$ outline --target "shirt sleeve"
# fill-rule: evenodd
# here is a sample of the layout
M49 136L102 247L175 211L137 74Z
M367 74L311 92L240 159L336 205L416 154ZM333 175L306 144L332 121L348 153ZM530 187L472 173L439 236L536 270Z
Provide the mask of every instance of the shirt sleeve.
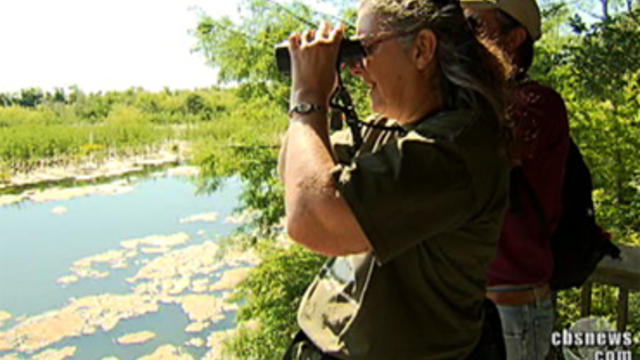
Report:
M352 135L350 129L344 129L331 134L330 139L331 148L334 158L338 164L347 164L351 162L354 153Z
M334 170L338 189L349 205L371 244L377 261L381 264L437 234L459 226L468 219L474 208L474 199L470 176L459 152L452 144L442 144L429 139L419 139L415 137L389 142L377 151L356 157L350 164L337 166Z
M356 150L354 147L353 135L350 128L346 128L335 132L330 136L331 151L337 163L342 164L347 164L351 162L355 154ZM368 117L365 121L376 123L380 125L385 125L389 120L377 114L375 114ZM368 132L372 130L366 127L362 129L361 137L366 138Z

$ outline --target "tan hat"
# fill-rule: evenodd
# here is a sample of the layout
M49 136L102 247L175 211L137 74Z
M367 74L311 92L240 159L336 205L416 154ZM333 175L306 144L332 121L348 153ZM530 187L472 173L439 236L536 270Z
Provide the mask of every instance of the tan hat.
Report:
M539 8L535 0L459 0L463 3L472 3L485 4L499 9L516 20L526 29L533 40L538 40L541 36L541 18Z

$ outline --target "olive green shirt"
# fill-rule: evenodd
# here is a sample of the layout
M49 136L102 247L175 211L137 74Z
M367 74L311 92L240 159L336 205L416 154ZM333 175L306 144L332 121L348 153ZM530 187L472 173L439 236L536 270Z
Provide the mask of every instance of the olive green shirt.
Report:
M479 340L482 322L486 270L495 253L507 197L509 162L499 153L499 132L467 111L440 112L409 128L407 134L367 128L363 133L364 145L355 154L347 132L334 134L331 144L338 164L334 170L338 189L349 205L372 246L371 253L336 258L329 261L307 290L298 313L298 322L304 332L323 351L341 359L368 360L459 359L469 354Z

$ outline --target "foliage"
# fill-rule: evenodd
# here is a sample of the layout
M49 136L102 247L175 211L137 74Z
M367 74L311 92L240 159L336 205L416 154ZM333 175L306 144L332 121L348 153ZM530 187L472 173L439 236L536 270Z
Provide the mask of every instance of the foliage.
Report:
M93 146L94 150L98 149L143 150L154 144L158 144L171 137L171 129L159 129L150 125L140 124L130 124L126 126L112 125L85 126L53 125L44 127L35 125L28 125L0 128L0 159L11 159L10 167L17 171L25 171L37 166L39 161L44 159L61 160L66 157L68 161L75 155L80 155L87 152L91 145L102 145L97 148Z
M16 99L16 103L21 106L28 107L34 107L41 103L43 97L42 92L38 89L32 88L30 89L25 89L21 90L20 97Z
M0 94L0 157L4 166L4 181L15 171L28 171L37 166L55 161L69 161L77 158L91 155L94 159L121 153L148 152L169 139L182 139L186 140L201 139L211 134L212 127L224 127L226 114L238 103L234 90L204 89L185 91L171 91L167 89L154 94L138 88L120 92L114 91L86 94L76 87L71 87L67 95L63 89L55 89L53 93L44 93L38 89L28 89L15 94Z
M272 227L278 223L284 214L284 206L282 185L276 175L278 136L285 128L287 117L278 107L265 101L256 101L246 106L237 108L231 111L224 121L203 125L199 132L204 139L197 143L193 161L201 167L200 186L202 191L209 192L217 189L222 178L238 174L243 182L243 191L240 196L244 209L250 209L259 211L253 227L261 235L272 234Z
M606 319L611 324L616 324L617 320L617 304L619 292L618 288L606 285L597 284L592 287L592 294L591 315ZM581 296L580 289L572 289L561 292L558 298L556 311L558 316L556 323L556 328L569 328L576 320L581 318L580 312ZM633 309L640 309L640 294L636 293L629 293L629 300L628 325L626 331L630 331L634 334L638 334L638 330L640 330L640 319L639 312ZM634 358L640 354L640 339L635 335L634 343L630 350L635 354Z
M545 20L542 25L542 38L534 44L534 48L535 58L529 73L538 81L556 89L562 86L566 77L558 75L560 71L565 69L567 53L565 49L571 42L575 40L576 36L571 33L567 33L567 23L571 15L569 6L563 1L548 2L541 10L542 15Z
M636 159L640 158L640 87L640 9L608 15L606 19L587 26L579 15L570 16L570 8L563 2L552 2L542 12L546 16L545 35L536 47L536 62L532 70L533 77L551 85L564 96L569 115L572 134L582 151L591 169L596 190L594 194L600 222L622 242L632 243L640 230L638 206L640 199L639 185L640 165ZM567 33L567 24L574 32Z
M640 156L640 110L640 104L634 97L640 96L638 89L634 90L628 85L622 91L610 93L612 100L599 101L594 99L568 104L572 115L574 135L592 168L595 188L599 189L595 192L599 217L603 225L617 234L620 239L629 238L634 233L640 232L638 205L640 198L638 179L640 175L640 166L637 161Z
M591 17L600 20L606 20L611 16L624 11L631 11L633 8L637 8L638 0L580 0L575 2L577 7Z
M283 186L275 174L277 150L271 146L248 145L243 146L220 148L210 153L204 158L198 159L201 168L200 183L201 191L208 192L216 190L220 185L222 179L232 175L240 176L243 185L243 189L240 198L242 206L238 211L245 210L252 210L257 211L257 215L250 227L256 230L256 235L263 236L271 235L275 229L273 227L277 225L284 214Z
M316 12L302 2L296 1L289 4L276 6L272 1L262 0L242 0L240 13L244 15L238 24L226 17L215 19L202 13L199 25L193 33L198 40L197 50L203 53L211 65L219 69L218 80L223 83L239 84L239 96L247 100L253 100L264 97L284 110L288 108L288 90L290 79L277 71L274 55L274 46L286 39L294 31L300 32L310 27L300 20L315 23L327 19L327 15ZM365 118L369 113L369 102L365 85L347 71L342 71L345 85L351 92L361 118ZM343 17L352 24L356 14L352 9L344 12ZM343 1L333 1L338 6L345 6Z
M2 161L0 161L0 182L5 182L9 180L11 176L11 169Z
M197 49L205 55L210 63L219 69L218 77L219 81L228 83L233 82L239 83L241 97L248 99L259 97L265 97L278 104L285 110L287 95L287 79L277 72L273 59L274 45L287 38L292 31L300 28L299 24L289 16L267 5L265 0L251 0L241 3L245 10L250 12L250 16L244 17L238 31L236 25L228 18L214 19L203 14L195 34L199 42ZM309 8L298 5L296 10L303 16L309 16Z
M324 261L324 258L295 245L288 248L282 248L271 245L262 247L263 257L263 262L251 272L249 276L239 287L239 297L246 299L247 303L241 309L238 314L238 322L258 321L258 327L244 329L227 344L227 349L235 356L244 359L280 360L296 329L296 311L305 290Z
M567 46L571 65L570 69L573 84L583 97L594 97L604 100L614 100L610 97L613 93L623 90L630 76L637 72L640 68L640 8L634 11L607 18L607 20L593 24L590 29L584 31L580 28L576 29L581 36L580 41ZM620 99L615 99L614 103L620 103Z
M640 23L638 19L640 8L633 12L612 16L601 22L593 24L589 30L580 33L580 39L565 46L567 64L558 67L556 77L562 75L563 83L559 88L567 102L567 107L571 117L572 133L591 167L597 192L598 214L603 224L622 238L629 238L640 231L638 204L640 200L638 181L640 174L640 165L636 159L640 158L640 66Z

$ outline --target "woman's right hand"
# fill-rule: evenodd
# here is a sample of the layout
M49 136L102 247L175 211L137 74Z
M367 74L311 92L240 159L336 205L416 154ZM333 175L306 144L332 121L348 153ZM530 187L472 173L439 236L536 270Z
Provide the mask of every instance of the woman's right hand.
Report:
M343 38L344 28L341 24L333 28L328 22L323 21L317 30L308 30L301 33L294 33L289 38L289 49L292 61L292 73L291 104L297 104L302 102L328 106L329 98L335 87L337 78L336 67L340 44Z

